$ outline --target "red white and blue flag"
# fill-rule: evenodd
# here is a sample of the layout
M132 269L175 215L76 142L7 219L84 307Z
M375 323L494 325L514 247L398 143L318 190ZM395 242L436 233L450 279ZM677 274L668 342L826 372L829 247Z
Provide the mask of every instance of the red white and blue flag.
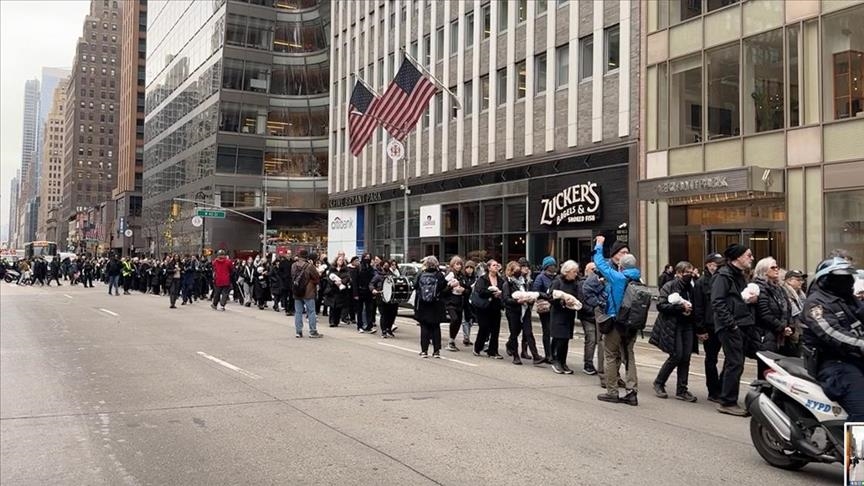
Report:
M365 85L365 84L358 80L355 84L349 103L348 123L349 135L349 149L354 156L358 156L369 141L378 125L376 117L373 111L376 105L380 101Z
M439 91L438 87L426 76L419 71L412 61L406 58L403 62L395 78L390 84L373 109L376 118L393 137L401 141L411 132L428 105L429 100Z

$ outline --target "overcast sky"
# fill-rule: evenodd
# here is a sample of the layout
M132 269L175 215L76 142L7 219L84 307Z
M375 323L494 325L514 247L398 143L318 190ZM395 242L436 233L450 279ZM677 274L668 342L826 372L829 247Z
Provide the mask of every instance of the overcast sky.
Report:
M77 40L82 33L84 17L89 13L89 1L69 0L0 0L0 239L5 240L8 222L11 180L20 166L20 156L22 137L23 96L25 81L29 79L41 78L41 67L60 67L71 68Z

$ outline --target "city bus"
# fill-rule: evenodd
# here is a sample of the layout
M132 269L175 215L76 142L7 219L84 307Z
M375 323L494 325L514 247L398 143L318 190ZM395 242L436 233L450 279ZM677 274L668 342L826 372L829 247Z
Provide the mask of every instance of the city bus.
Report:
M42 257L49 261L58 255L58 248L57 243L49 241L33 241L24 244L25 258L29 259L35 257Z

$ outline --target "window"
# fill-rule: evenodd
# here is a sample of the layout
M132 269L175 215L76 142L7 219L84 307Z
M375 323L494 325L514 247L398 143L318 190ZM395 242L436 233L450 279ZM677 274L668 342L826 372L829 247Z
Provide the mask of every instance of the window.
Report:
M707 0L707 13L718 9L738 2L740 0Z
M474 12L472 11L466 14L465 20L466 24L465 35L466 35L465 42L466 47L473 46L474 36L474 30L475 28L474 23L475 19Z
M619 26L617 25L604 29L605 38L604 50L605 56L605 62L604 73L619 69L620 55L620 33Z
M496 89L497 97L496 101L498 106L506 104L507 98L507 68L502 68L497 71L496 82Z
M515 65L516 78L515 80L516 84L515 89L516 100L520 100L525 98L527 89L527 72L526 63L527 62L523 61Z
M486 39L490 37L491 33L491 9L490 4L487 4L482 7L481 11L483 19L483 38Z
M425 61L425 65L431 67L432 61L431 48L432 50L431 41L431 36L432 35L428 34L424 36L423 42L423 46Z
M442 61L444 56L445 48L445 39L444 26L437 28L436 35L436 49L437 47L436 56L436 61Z
M464 85L463 100L463 104L464 116L470 116L473 112L473 81L467 81Z
M676 146L697 143L703 141L702 122L702 69L700 55L690 57L670 62L671 81L669 99L669 122L670 146Z
M508 12L509 0L498 0L498 9L497 14L498 34L506 32L508 23Z
M786 89L788 96L788 103L787 107L789 114L789 127L796 127L800 125L800 121L799 90L801 86L799 75L799 51L798 47L800 30L800 25L795 24L786 28L786 35L788 58L787 66L788 74L788 83Z
M528 7L528 0L517 0L517 22L521 23L527 20L528 11L527 13Z
M560 88L568 83L569 79L569 44L564 44L556 48L556 86Z
M436 121L436 125L442 125L443 121L446 116L445 112L444 99L444 92L440 92L435 95L434 100L435 111Z
M588 35L579 40L580 51L579 62L579 77L580 81L591 80L593 73L593 35Z
M749 134L784 128L783 67L783 29L778 29L744 40L744 79L746 83L744 88L744 133Z
M824 120L828 121L863 116L864 108L864 36L864 5L829 16L824 16L822 24L822 75ZM805 76L810 66L805 58ZM805 36L805 45L809 44L810 38ZM810 103L805 96L805 103ZM811 90L805 85L808 92Z
M669 10L670 24L673 25L698 16L702 13L702 0L671 0L669 3ZM660 2L661 4L666 2Z
M535 94L539 94L545 92L547 80L547 57L545 53L535 56Z
M490 93L489 74L480 77L480 108L482 112L488 109L490 105Z
M535 3L536 14L539 15L546 13L548 7L547 6L547 0L536 0Z
M740 85L739 72L739 44L737 43L706 52L707 106L707 136L709 141L716 139L740 135L740 126L739 89Z
M826 248L843 248L855 255L864 255L864 241L860 234L860 226L861 214L864 214L864 189L825 193L825 203L824 207L825 221L824 231Z
M459 27L458 20L454 20L450 25L450 54L452 55L457 53L458 49L458 41Z

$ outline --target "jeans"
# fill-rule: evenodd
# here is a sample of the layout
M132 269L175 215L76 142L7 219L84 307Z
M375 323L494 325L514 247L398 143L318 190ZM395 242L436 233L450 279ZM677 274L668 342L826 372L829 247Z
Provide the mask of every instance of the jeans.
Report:
M315 299L313 298L307 299L295 298L295 313L294 317L295 323L295 329L297 333L301 333L303 330L303 317L304 307L308 318L309 334L317 334L317 316L315 310Z
M822 364L818 374L818 380L827 397L839 403L848 414L847 422L864 422L864 367L841 361L828 361Z
M119 295L119 281L120 277L119 275L115 275L113 276L109 276L109 287L108 292L109 296L111 293L111 289L114 288L115 290L115 295Z
M718 356L722 346L716 333L712 330L708 330L708 339L703 342L703 346L705 354L705 368L706 384L709 397L716 398L720 396L721 392L721 376L718 372L717 366L718 362Z
M721 392L717 397L720 401L721 405L728 406L737 404L739 395L740 383L740 379L743 373L744 365L744 346L743 335L740 328L736 327L734 328L723 328L718 331L718 336L725 357L723 367L721 382Z
M637 391L638 385L637 367L635 362L634 345L636 340L634 336L627 338L623 337L616 328L604 336L605 376L608 394L618 394L619 367L621 363L625 363L625 387L629 390Z
M693 327L677 325L675 331L675 346L674 351L667 359L661 367L657 376L654 382L655 385L665 386L673 370L677 370L677 374L676 395L680 395L687 391L689 370L693 345Z
M585 341L584 346L584 364L586 365L591 364L593 367L594 358L598 340L596 323L585 319L582 320Z
M229 286L221 286L219 287L215 287L213 294L212 304L214 307L218 304L224 308L227 302L228 297L231 287Z

